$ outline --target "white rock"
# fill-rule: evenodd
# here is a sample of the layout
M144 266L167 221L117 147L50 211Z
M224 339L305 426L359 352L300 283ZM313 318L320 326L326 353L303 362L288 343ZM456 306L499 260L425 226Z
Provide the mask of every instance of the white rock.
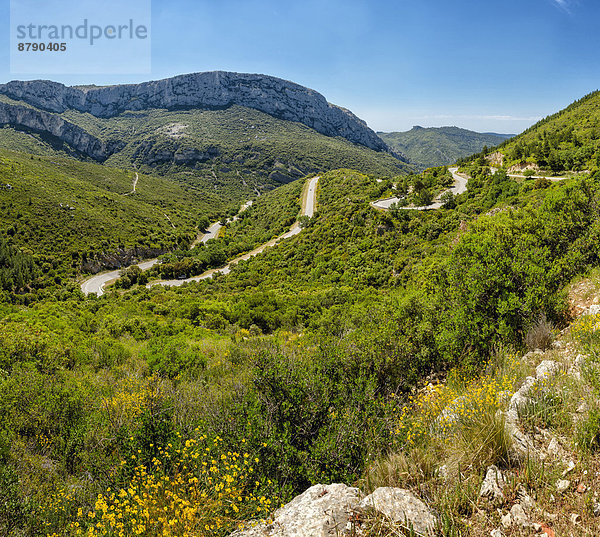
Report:
M576 466L574 462L573 461L569 461L566 469L563 471L562 476L564 477L574 470Z
M504 537L504 536L503 532L499 529L495 529L490 532L490 537Z
M427 535L433 534L436 525L437 519L423 501L422 501L411 492L405 489L386 487L380 487L360 502L361 509L373 508L387 517L394 522L405 523L409 524L418 534Z
M592 510L595 517L600 517L600 503L596 502L595 501L592 507Z
M501 524L505 529L509 529L512 525L512 517L510 512L501 517Z
M442 466L438 468L438 475L441 479L445 481L449 479L450 475L450 472L447 465L442 465Z
M490 466L487 470L485 478L480 489L480 497L485 497L490 501L501 505L504 501L504 495L502 491L505 485L505 480L499 469L495 466Z
M518 494L519 502L521 505L527 512L532 513L535 508L535 502L531 496L529 495L524 487L519 487Z
M568 480L558 480L556 484L556 489L559 494L564 494L570 488L571 482Z
M561 364L555 361L551 360L543 360L536 368L536 375L537 379L549 378L555 375L559 372L561 368Z
M577 513L572 513L570 516L570 520L572 524L576 525L581 523L581 516Z
M596 315L600 313L600 305L596 304L592 304L585 310L584 311L584 315Z
M342 484L314 485L275 512L272 524L259 523L254 527L235 532L232 536L239 537L332 537L340 535L341 529L345 529L351 514L359 509L361 494L358 489Z
M511 509L511 515L513 524L519 526L523 528L527 528L531 526L531 524L523 508L520 504L515 504Z
M528 395L533 387L536 383L537 379L533 377L527 377L524 382L522 386L514 393L510 401L509 410L517 410L521 405L525 404L528 400Z
M556 438L552 438L546 450L549 455L553 457L560 457L564 451Z
M520 430L517 419L513 420L510 412L506 412L506 424L505 422L506 429L512 441L512 456L518 459L520 459L535 450L531 439Z

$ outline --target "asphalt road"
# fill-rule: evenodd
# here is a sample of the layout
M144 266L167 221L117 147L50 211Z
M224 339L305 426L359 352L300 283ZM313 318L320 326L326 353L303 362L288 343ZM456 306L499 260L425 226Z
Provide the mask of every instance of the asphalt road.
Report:
M457 173L458 167L448 168L453 177L455 184L450 188L435 199L432 204L426 206L414 207L403 207L403 209L414 210L432 210L441 208L443 204L440 200L441 196L446 192L451 192L456 196L465 192L467 189L468 178ZM389 210L392 205L399 202L401 198L394 197L378 200L370 204L377 209Z
M253 250L234 259L222 268L212 269L200 275L189 278L178 280L162 280L149 284L149 286L155 285L172 286L180 286L186 283L194 281L199 281L213 277L216 274L227 274L231 272L231 267L241 261L249 259L261 253L267 248L275 245L282 240L290 238L300 233L302 229L299 222L295 222L288 232L260 246ZM310 180L303 196L302 215L310 217L314 216L316 205L316 196L319 177L317 176Z
M113 271L103 272L95 275L84 281L81 285L81 289L84 295L95 294L101 297L104 293L104 288L106 284L118 278L119 274L122 269L118 269ZM206 232L191 245L191 249L199 243L205 243L210 240L216 238L222 226L219 222L215 222L208 228ZM136 264L143 270L146 270L158 263L158 258L154 258ZM252 205L252 201L248 201L240 208L240 213ZM136 172L136 178L133 185L133 192L135 192L138 175ZM232 220L236 220L239 217L236 215Z

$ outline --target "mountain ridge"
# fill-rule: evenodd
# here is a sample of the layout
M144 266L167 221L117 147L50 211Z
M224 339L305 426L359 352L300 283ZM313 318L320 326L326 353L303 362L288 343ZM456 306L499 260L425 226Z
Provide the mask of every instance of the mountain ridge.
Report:
M386 142L391 149L407 158L409 162L422 169L444 165L453 164L457 159L469 156L482 150L484 146L497 146L514 135L509 134L481 133L453 126L435 127L428 127L414 126L411 130L402 132L378 132L379 136Z
M340 136L352 142L377 151L388 151L388 147L365 122L346 109L329 103L322 94L298 84L266 75L213 71L187 74L144 83L97 87L71 87L47 80L13 81L0 85L0 94L48 111L61 114L72 108L102 118L110 118L126 111L137 111L153 108L180 109L190 107L214 109L225 108L236 104L264 112L277 118L300 122L322 134L330 136Z

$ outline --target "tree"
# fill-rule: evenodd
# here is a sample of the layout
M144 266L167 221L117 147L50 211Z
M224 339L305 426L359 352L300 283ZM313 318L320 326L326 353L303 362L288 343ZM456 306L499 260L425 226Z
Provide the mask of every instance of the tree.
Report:
M210 222L209 218L205 215L203 215L199 217L198 222L198 229L201 231L206 231L209 226L210 226Z
M422 189L416 197L416 202L421 206L427 206L431 204L433 200L433 197L431 193L428 189Z
M440 198L444 208L448 209L452 209L456 207L456 202L454 194L450 191L446 191Z

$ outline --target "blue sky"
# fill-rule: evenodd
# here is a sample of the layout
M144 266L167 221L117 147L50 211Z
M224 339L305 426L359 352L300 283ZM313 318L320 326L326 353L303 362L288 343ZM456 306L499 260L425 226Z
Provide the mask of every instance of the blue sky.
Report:
M100 84L136 82L190 72L216 70L263 73L285 78L320 91L331 102L350 108L376 130L405 130L414 125L430 126L455 125L480 131L519 132L543 116L553 113L581 96L600 87L600 3L596 0L409 0L277 0L153 0L152 5L152 67L151 74L11 76L9 61L9 0L0 0L1 43L0 48L0 81L28 78L51 78L67 84L93 83ZM72 0L59 0L63 7ZM77 6L90 0L77 0Z

